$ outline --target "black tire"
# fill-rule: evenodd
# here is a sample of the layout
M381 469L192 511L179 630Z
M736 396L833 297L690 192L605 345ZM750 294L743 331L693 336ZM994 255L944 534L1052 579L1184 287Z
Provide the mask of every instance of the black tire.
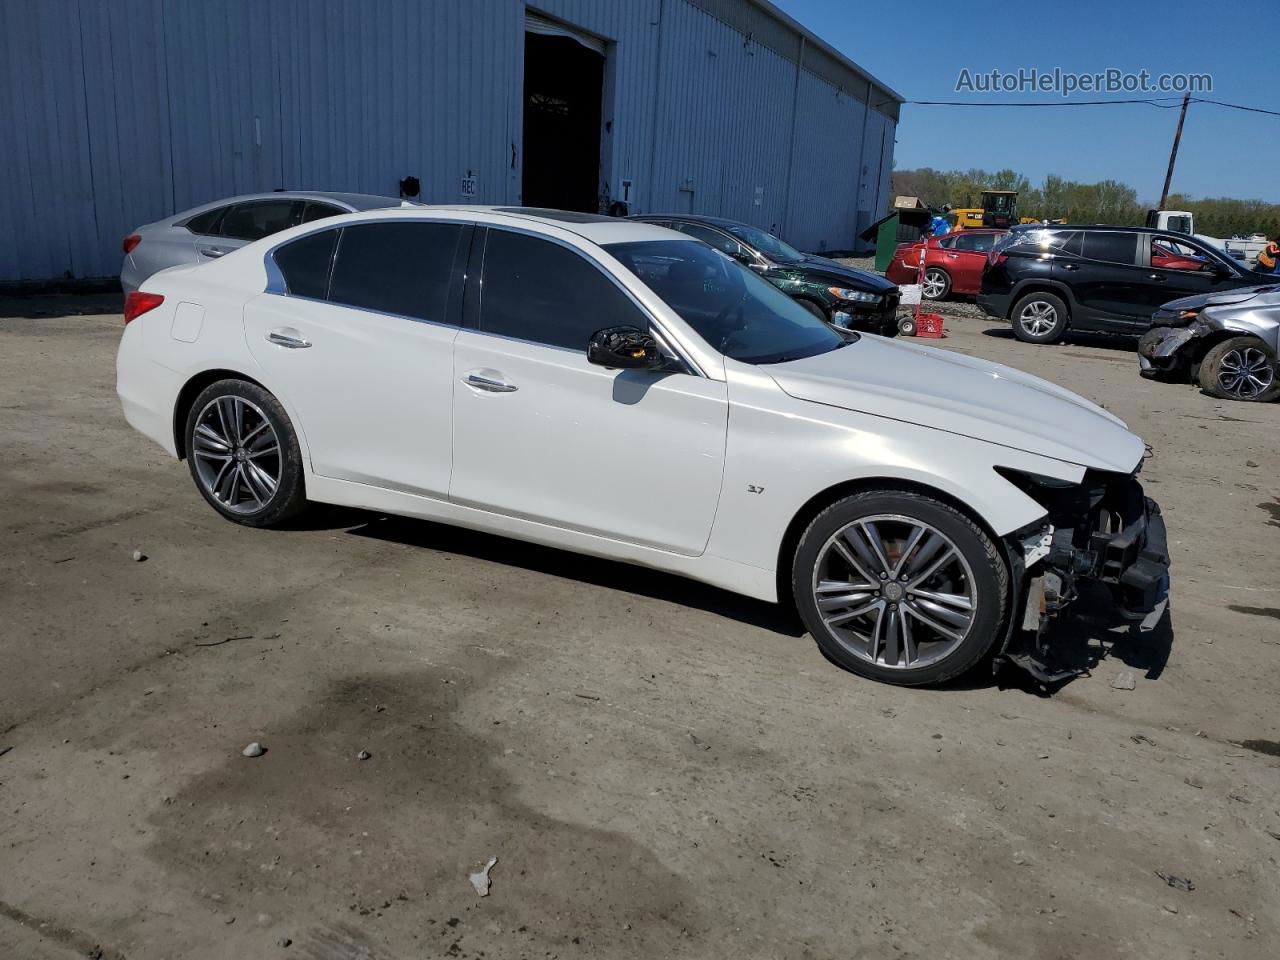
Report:
M792 563L792 589L799 615L825 655L843 668L870 679L905 686L936 685L963 674L991 656L1006 621L1009 591L1009 572L994 543L977 524L952 507L920 493L889 490L861 492L840 500L818 513L801 536ZM888 592L895 579L879 578L881 590L870 603L880 605L881 617L887 614L890 599L900 600L903 612L896 615L912 623L920 666L912 666L909 661L910 643L892 642L877 656L876 648L858 651L858 638L840 634L824 620L815 594L820 572L824 583L832 572L829 546L856 521L879 517L872 525L882 537L895 529L910 530L910 522L929 526L963 558L931 577L925 568L917 571L926 578L913 584L919 590L950 569L959 571L964 580L948 581L949 586L929 588L949 593L962 588L970 594L972 614L959 640L929 639L931 631L905 612L909 606L920 602L903 582L895 596ZM887 541L881 541L885 557L905 556L907 570L919 556L931 534L926 534L915 548L895 554ZM828 594L823 603L845 599ZM852 604L865 602L861 595ZM896 665L887 665L892 654Z
M1054 343L1061 339L1069 325L1069 310L1062 299L1050 293L1036 292L1025 296L1018 300L1010 315L1015 336L1025 342L1043 344ZM1046 328L1040 319L1051 319L1050 325Z
M949 275L944 269L937 267L930 267L925 270L924 277L924 282L928 282L931 279L941 284L941 292L935 296L926 298L936 301L941 301L947 299L951 292L952 281Z
M916 322L914 316L907 316L898 320L897 327L898 333L905 336L914 336L916 333Z
M1280 381L1276 369L1276 355L1262 340L1250 336L1240 336L1227 339L1211 347L1203 357L1197 374L1203 392L1218 398L1246 402L1268 402L1280 395ZM1241 376L1240 372L1246 369L1250 376Z
M816 317L825 322L829 322L829 317L822 307L812 301L805 299L796 299L798 303Z
M228 378L211 384L197 396L188 414L184 437L189 469L199 492L217 512L230 521L253 527L273 527L301 512L306 506L302 458L295 431L283 407L273 395L255 383ZM236 426L228 426L228 412L239 421ZM275 479L273 487L263 477Z

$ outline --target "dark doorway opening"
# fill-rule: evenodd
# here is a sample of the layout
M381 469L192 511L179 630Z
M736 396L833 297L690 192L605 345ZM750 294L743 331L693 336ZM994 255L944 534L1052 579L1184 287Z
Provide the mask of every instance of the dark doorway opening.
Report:
M522 190L522 205L598 213L601 140L601 109L605 60L603 55L568 37L526 33L523 126L524 151Z

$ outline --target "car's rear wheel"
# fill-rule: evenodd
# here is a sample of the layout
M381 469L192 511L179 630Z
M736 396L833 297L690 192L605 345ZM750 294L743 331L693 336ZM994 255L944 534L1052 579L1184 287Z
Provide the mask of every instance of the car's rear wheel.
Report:
M1049 293L1037 292L1021 298L1012 311L1013 329L1016 336L1023 341L1034 343L1052 343L1061 339L1068 325L1069 316L1066 305L1059 297Z
M925 272L922 284L922 296L926 299L941 301L949 295L951 288L951 279L945 270L935 267L930 267Z
M1007 569L991 539L971 520L950 506L919 493L887 490L858 493L835 502L816 516L801 537L793 560L792 589L801 617L824 653L843 668L873 679L901 685L937 684L966 672L990 654L1001 632L1009 590Z
M306 504L301 454L295 432L283 408L272 394L252 382L230 379L215 382L200 393L188 413L185 436L188 464L197 488L214 509L229 520L249 526L266 527L276 525L301 511Z
M1201 361L1198 377L1203 390L1213 396L1225 399L1250 402L1267 402L1280 396L1280 386L1276 374L1276 356L1265 343L1254 337L1242 336L1227 339L1209 349Z

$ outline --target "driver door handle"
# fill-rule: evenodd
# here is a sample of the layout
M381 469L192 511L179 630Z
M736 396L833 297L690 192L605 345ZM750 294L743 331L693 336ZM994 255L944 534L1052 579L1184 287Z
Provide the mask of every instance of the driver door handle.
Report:
M198 248L200 254L211 259L220 257L224 255L229 251L221 248L209 246L203 246Z
M518 387L504 381L484 376L474 373L470 373L464 378L463 382L472 387L489 392L498 393L506 393L518 391Z
M1160 282L1165 282L1166 278L1159 274L1153 273L1148 275L1148 279L1153 281Z

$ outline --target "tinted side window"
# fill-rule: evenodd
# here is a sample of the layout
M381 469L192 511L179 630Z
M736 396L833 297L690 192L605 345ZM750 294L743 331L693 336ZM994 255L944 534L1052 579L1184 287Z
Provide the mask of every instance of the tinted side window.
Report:
M953 246L956 250L985 253L991 249L997 235L989 233L963 233L954 238Z
M446 323L455 321L447 311L454 259L462 232L461 225L444 223L383 221L342 228L327 299L335 303L423 320Z
M487 332L575 350L584 350L592 334L603 328L625 325L648 329L648 318L601 269L571 250L540 238L491 228L486 245L479 328Z
M193 233L203 235L216 234L219 221L229 208L225 207L219 207L200 214L187 221L186 228Z
M284 245L274 251L273 257L286 283L287 292L292 295L322 299L326 296L333 253L340 230L325 230L301 238Z
M329 204L312 201L307 201L300 223L307 223L349 212L343 209Z
M252 201L233 205L227 212L219 227L219 235L229 238L251 241L279 232L300 222L302 202L282 199L280 200Z
M937 243L937 247L944 249L965 249L960 245L959 241L962 237L953 236L939 239Z
M1084 238L1084 257L1091 259L1127 265L1136 264L1137 257L1138 235L1133 233L1111 232L1086 232Z

